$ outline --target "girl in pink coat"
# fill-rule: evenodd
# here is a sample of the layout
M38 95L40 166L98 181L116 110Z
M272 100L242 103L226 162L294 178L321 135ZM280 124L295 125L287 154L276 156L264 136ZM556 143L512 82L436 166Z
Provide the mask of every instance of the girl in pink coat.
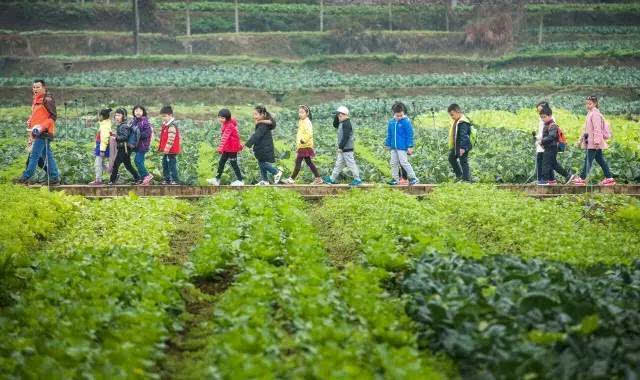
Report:
M604 173L605 178L600 183L601 186L609 186L617 184L613 178L608 165L603 154L603 150L607 148L607 144L606 140L611 137L610 127L600 112L597 96L588 96L586 99L586 108L588 112L585 123L582 136L580 140L580 146L586 150L586 154L582 170L579 178L574 181L574 185L582 186L586 185L586 179L591 169L594 158L601 167Z

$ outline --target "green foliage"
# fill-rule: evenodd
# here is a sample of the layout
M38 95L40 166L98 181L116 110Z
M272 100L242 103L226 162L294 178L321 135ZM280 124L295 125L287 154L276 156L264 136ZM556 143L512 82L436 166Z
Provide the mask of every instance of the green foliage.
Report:
M448 354L458 362L463 378L484 378L501 379L524 378L532 379L557 377L590 379L609 378L623 378L630 373L637 373L640 348L637 343L640 338L640 295L638 285L640 281L640 266L637 262L634 267L617 266L610 268L577 269L565 264L551 263L508 256L497 256L474 260L454 255L431 253L423 256L403 283L404 290L410 297L406 311L420 326L419 340L422 346Z
M637 86L640 82L640 75L636 69L622 66L586 67L561 67L519 68L484 72L445 74L434 73L401 75L397 74L384 74L370 75L348 74L325 70L300 67L274 66L239 66L219 65L215 67L167 68L152 68L123 71L101 71L74 73L50 76L47 81L51 86L109 87L177 86L186 87L244 87L278 91L285 90L317 88L405 88L429 86L497 86L549 85L562 86L576 85L587 86ZM16 76L0 77L0 86L18 86L29 82L31 78Z
M5 185L0 185L0 192L2 196L2 208L0 208L0 220L4 221L0 226L0 281L3 285L0 289L0 307L11 304L20 299L20 293L30 281L39 262L39 251L45 243L57 238L61 230L75 221L79 204L79 199L65 196L58 192L50 192L43 188L37 191L27 189L21 186Z
M153 376L157 361L163 357L164 343L170 333L182 328L174 319L184 308L179 290L186 285L180 268L163 264L170 254L169 236L176 230L176 224L192 206L173 199L118 198L113 200L83 201L57 193L51 194L22 188L6 187L3 193L17 198L11 212L21 212L21 218L13 217L21 231L17 236L24 236L25 226L32 226L36 236L43 233L47 244L34 253L28 283L19 293L14 293L14 304L4 308L0 321L0 334L7 339L0 341L0 371L9 378L57 376L61 378L145 378ZM35 241L25 241L21 247L14 245L19 255L28 256L28 245L35 246ZM52 201L44 203L44 194Z
M215 306L214 319L200 328L207 341L205 349L192 355L186 365L189 370L187 377L199 378L214 374L226 378L277 378L283 376L323 378L349 377L374 378L380 373L392 378L403 378L422 375L432 378L443 378L433 364L415 349L415 339L403 326L407 319L398 320L399 304L390 300L371 279L380 279L381 272L362 272L355 268L343 277L328 266L323 250L304 210L303 200L294 193L267 189L257 189L238 193L224 193L212 199L206 213L205 241L192 253L193 276L215 278L225 271L238 272L231 287L220 296ZM366 315L375 310L378 315Z

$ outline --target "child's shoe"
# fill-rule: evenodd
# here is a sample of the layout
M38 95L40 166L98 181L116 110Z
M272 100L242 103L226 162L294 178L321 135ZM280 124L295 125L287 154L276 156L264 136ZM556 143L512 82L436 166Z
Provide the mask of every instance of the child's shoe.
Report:
M612 178L606 178L600 182L599 185L602 186L611 186L616 185L616 181Z
M273 178L274 180L274 184L278 184L279 183L281 178L283 174L282 170L279 169L277 173L275 174Z
M102 186L102 180L99 180L97 179L89 183L90 186Z
M326 176L322 178L324 183L327 184L332 185L330 184L334 184L336 183L330 176Z
M207 182L209 185L218 186L220 185L220 180L217 178L210 178L212 179L208 179Z
M387 184L393 186L395 186L399 184L399 182L394 179L393 179L389 181L388 180Z
M244 186L244 182L240 180L236 180L230 183L231 186Z
M268 186L269 184L269 182L262 180L258 182L257 185L260 186Z
M409 185L415 185L419 183L419 180L416 178L414 178L409 181Z
M546 181L538 181L537 184L539 186L547 186L548 184L548 182Z
M312 183L314 185L320 185L324 183L323 179L320 177L316 177Z
M172 181L174 180L170 181L169 185L175 186L180 184L176 181Z
M358 186L362 184L362 181L359 179L353 179L351 183L350 182L350 186Z
M295 184L295 180L290 177L284 180L283 181L284 184L290 184L288 185Z
M572 184L576 186L586 186L586 181L579 177L575 179L574 180Z
M153 176L152 174L148 174L147 176L143 178L142 184L143 186L147 186L150 185L151 181L153 180Z

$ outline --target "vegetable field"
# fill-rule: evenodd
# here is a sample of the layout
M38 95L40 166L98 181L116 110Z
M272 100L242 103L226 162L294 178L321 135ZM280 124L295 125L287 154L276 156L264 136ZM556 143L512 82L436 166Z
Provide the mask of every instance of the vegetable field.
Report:
M640 244L640 202L629 197L570 197L539 201L488 186L458 185L444 186L422 201L392 190L355 191L317 204L308 204L289 190L265 189L223 194L195 203L177 200L127 197L93 202L47 191L5 185L1 189L6 201L0 215L6 222L0 228L2 292L0 298L0 368L5 378L44 377L55 374L62 378L417 378L444 379L482 375L497 379L520 378L622 378L638 371ZM28 223L39 212L39 225ZM504 215L504 206L515 212Z
M46 379L263 380L638 380L640 374L640 3L631 0L539 1L225 0L72 0L52 1L5 1L0 12L0 334L0 380ZM556 159L565 168L578 175L588 154L578 143L586 123L586 97L596 96L612 134L603 153L617 186L599 187L604 171L594 163L584 187L556 186L537 178L535 135L541 127L537 104L546 100L568 143ZM98 123L99 116L124 107L130 121L135 104L145 107L154 132L144 164L150 173L140 185L121 167L115 187L94 156L98 139L106 140L108 123ZM221 134L218 111L229 108L243 145L256 130L256 106L265 106L278 124L272 131L275 161L287 186L263 186L254 152L246 147L236 156L245 183L240 188L228 162L220 180L222 188L207 187L217 172ZM311 184L315 179L305 163L294 184L289 184L299 152L296 143L309 144L307 125L298 133L301 104L312 114L313 161L322 177L331 174L338 154L338 131L332 124L339 107L347 107L354 134L354 155L364 186L359 187L348 169L335 180L341 186ZM384 146L395 102L403 102L413 126L410 161L420 185L392 187L391 154ZM47 183L46 172L38 168L32 178L26 173L28 127L47 126L55 118L55 136L50 145L64 186L21 186L13 183ZM476 131L469 155L471 183L458 182L448 158L453 104L458 104ZM164 106L172 106L181 140L174 186L164 184L161 146L175 141L170 127L161 133ZM49 96L39 105L45 90L58 106L54 117ZM238 146L233 131L225 146ZM270 156L269 142L256 149Z

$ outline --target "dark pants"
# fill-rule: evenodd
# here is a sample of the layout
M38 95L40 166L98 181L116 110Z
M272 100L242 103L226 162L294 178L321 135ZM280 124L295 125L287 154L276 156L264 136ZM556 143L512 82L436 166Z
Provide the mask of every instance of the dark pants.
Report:
M295 179L299 173L301 169L302 161L304 160L308 167L309 167L313 174L316 178L320 177L319 173L314 163L312 162L311 157L297 157L295 161L295 165L294 170L291 176L292 179Z
M593 163L594 158L601 167L603 171L605 178L612 178L612 175L605 159L604 158L602 149L588 149L585 158L583 167L580 175L581 179L585 180L590 171Z
M163 173L164 180L168 182L178 182L178 178L177 161L176 154L165 154L162 159Z
M564 168L558 163L557 158L557 154L558 152L557 147L545 147L545 151L542 155L542 177L541 177L543 181L551 181L555 180L554 172L556 172L562 176L567 180L569 180L572 174Z
M569 180L572 174L571 170L567 170L561 166L561 165L557 160L557 155L556 158L554 169L551 174L550 180L555 180L555 172L556 172L565 177L566 180ZM544 152L537 152L537 161L536 165L537 173L537 181L544 181L543 168L543 162Z
M124 146L119 146L118 148L116 157L114 161L110 178L110 182L114 183L117 181L119 168L122 163L131 175L136 182L139 178L139 175L135 168L132 166L131 159L131 150L125 150Z
M275 168L272 163L271 163L264 161L259 161L258 163L260 170L261 176L261 180L264 181L268 181L268 177L267 174L268 172L272 174L272 175L276 175L278 173L278 169Z
M451 166L457 178L465 181L470 182L471 180L470 170L468 162L468 150L462 156L458 156L454 150L450 150L448 159Z
M221 156L218 165L218 170L216 178L220 179L224 170L227 160L228 160L235 174L236 178L240 181L244 180L243 179L239 166L237 162L237 153L228 152L224 152Z

